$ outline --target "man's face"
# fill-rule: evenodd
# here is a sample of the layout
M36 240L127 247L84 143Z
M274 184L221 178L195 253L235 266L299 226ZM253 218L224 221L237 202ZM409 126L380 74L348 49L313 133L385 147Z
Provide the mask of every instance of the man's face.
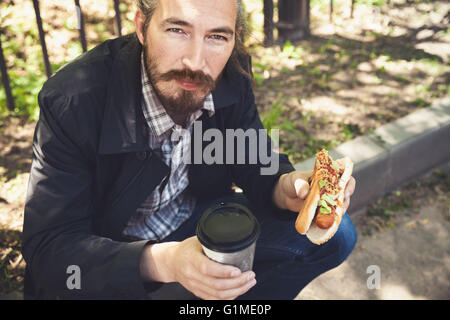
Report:
M146 69L151 81L159 97L169 114L182 115L187 115L200 109L203 105L205 97L215 86L232 52L235 42L235 26L237 9L235 0L167 0L159 1L159 5L152 15L149 26L142 36Z

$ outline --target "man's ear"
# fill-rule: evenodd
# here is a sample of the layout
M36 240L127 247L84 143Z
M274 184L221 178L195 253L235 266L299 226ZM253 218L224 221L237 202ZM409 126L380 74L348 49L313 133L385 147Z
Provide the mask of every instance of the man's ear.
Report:
M137 36L141 44L144 45L144 35L143 30L145 22L145 17L143 13L139 10L137 10L134 18L135 28Z

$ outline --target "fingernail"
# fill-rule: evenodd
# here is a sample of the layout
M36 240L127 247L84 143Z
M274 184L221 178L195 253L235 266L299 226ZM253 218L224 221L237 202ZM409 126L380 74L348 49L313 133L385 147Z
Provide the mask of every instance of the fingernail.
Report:
M251 273L247 276L247 280L249 281L255 277L255 275L253 272Z
M295 190L297 194L298 194L301 188L302 188L300 196L302 196L308 191L305 189L307 185L306 181L305 181L301 179L296 179L294 183Z

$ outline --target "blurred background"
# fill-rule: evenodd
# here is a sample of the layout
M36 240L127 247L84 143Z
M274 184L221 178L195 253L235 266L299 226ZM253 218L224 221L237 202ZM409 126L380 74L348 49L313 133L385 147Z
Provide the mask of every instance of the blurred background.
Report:
M244 0L250 32L246 41L253 59L253 71L256 83L255 94L260 115L266 129L280 129L280 150L289 155L291 162L297 163L312 156L322 148L330 149L359 136L371 133L377 128L418 110L430 107L434 100L449 96L450 90L450 12L449 1L416 0ZM24 262L20 254L23 208L31 161L31 145L34 127L39 115L37 95L48 76L81 54L108 39L134 32L133 20L135 9L134 0L40 0L1 0L0 5L0 31L2 79L0 90L0 297L17 293L19 298L23 280ZM396 215L411 208L420 195L426 194L428 198L443 198L450 217L449 175L436 169L432 174L390 194L382 199L374 199L362 229L368 237L394 226Z

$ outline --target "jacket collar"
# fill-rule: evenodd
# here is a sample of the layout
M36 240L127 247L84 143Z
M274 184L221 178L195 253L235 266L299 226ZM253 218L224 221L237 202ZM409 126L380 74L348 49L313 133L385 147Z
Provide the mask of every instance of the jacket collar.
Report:
M140 58L142 47L135 33L113 40L110 45L110 55L112 55L112 65L107 84L107 98L102 123L98 154L111 154L129 152L136 152L149 149L145 121L141 106L142 90L140 64ZM233 84L233 70L228 63L220 81L212 93L214 104L216 110L235 104L239 101L239 92Z

